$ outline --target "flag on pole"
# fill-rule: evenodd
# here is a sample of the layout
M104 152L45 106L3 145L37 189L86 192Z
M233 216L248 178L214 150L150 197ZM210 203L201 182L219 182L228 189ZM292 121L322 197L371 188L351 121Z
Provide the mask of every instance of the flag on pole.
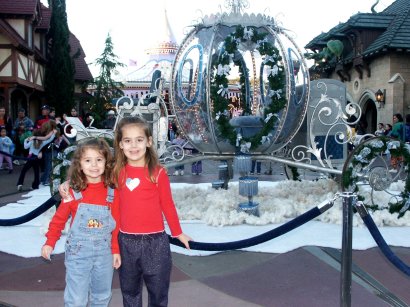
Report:
M137 66L137 61L132 59L129 59L129 66Z

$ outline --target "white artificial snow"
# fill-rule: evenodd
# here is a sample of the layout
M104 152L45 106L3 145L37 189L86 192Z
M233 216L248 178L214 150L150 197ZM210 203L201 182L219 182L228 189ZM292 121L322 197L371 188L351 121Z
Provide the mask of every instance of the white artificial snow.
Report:
M252 200L259 203L260 218L237 211L238 203L247 202L247 198L239 195L237 182L230 182L228 190L213 190L210 183L192 184L172 183L172 192L184 232L198 242L226 242L250 238L275 228L300 215L323 202L333 199L335 193L340 192L340 188L333 180L321 180L317 181L301 181L259 182L259 192ZM312 245L326 247L341 248L342 228L342 202L338 198L334 206L317 218L286 234L265 243L247 248L248 251L284 253L302 246ZM18 226L0 227L0 251L24 257L40 257L40 250L45 241L44 234L55 211L54 207L30 222ZM394 246L410 247L410 239L408 235L410 228L410 214L405 214L403 218L397 219L397 214L391 214L386 209L372 212L371 215L388 244ZM51 196L48 187L43 187L38 190L28 193L23 200L0 207L0 219L16 218L31 211L43 203ZM377 246L359 216L355 213L353 221L353 248L360 250ZM389 193L383 192L373 192L373 199L382 207L403 189L403 183L391 184ZM172 251L189 255L209 255L213 252L189 251L172 245ZM55 247L55 253L63 253L66 235L66 231ZM370 191L369 187L362 187L362 192L368 202L371 196L365 192Z

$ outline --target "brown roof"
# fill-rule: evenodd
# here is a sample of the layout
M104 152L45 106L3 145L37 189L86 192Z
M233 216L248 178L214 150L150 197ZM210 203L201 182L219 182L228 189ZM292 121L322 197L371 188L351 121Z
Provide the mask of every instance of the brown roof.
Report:
M40 0L0 0L0 14L26 15L34 15L35 13L36 7L39 1Z
M48 30L50 26L51 14L51 10L47 7L42 4L41 5L41 18L39 23L36 28L37 29L41 29Z
M93 79L93 77L86 62L85 61L85 56L86 56L81 46L80 42L76 37L75 35L70 32L69 42L70 46L70 55L73 56L79 51L80 52L79 56L78 56L74 58L75 70L76 70L75 75L75 80L84 81Z

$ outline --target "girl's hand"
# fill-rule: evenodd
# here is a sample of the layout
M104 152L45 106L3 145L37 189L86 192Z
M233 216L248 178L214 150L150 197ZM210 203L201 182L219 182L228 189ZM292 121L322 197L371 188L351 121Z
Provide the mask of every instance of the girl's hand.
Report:
M41 250L41 256L45 259L51 261L51 258L50 257L53 250L53 248L52 247L48 245L44 245Z
M185 245L186 249L190 250L189 241L192 241L192 238L191 238L185 234L183 233L177 237L181 242L182 243Z
M70 193L69 192L69 183L70 182L66 181L59 185L58 190L64 202L67 202L72 200L72 197Z
M113 254L113 266L116 270L117 269L121 266L121 258L120 254Z

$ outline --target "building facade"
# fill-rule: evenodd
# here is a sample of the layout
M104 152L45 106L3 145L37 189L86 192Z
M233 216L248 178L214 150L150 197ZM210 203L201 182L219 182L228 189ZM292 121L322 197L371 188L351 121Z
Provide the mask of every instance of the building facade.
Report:
M366 133L374 133L379 122L392 124L393 114L398 113L403 115L410 114L410 88L408 84L410 79L410 0L397 0L381 12L375 12L376 4L371 9L371 13L359 13L352 16L346 23L341 23L330 30L315 37L304 47L313 52L308 56L315 60L315 65L311 67L311 78L327 78L338 79L346 84L348 95L348 101L358 103L368 124Z
M39 0L0 0L0 105L5 106L8 114L15 119L18 109L22 107L27 110L27 115L33 118L37 117L41 106L45 102L44 81L44 75L47 62L47 34L50 26L51 10L43 5ZM80 50L80 55L74 59L75 67L75 98L78 103L86 95L83 86L84 82L92 80L92 75L84 59L85 55L77 38L71 32L69 41L72 55Z

